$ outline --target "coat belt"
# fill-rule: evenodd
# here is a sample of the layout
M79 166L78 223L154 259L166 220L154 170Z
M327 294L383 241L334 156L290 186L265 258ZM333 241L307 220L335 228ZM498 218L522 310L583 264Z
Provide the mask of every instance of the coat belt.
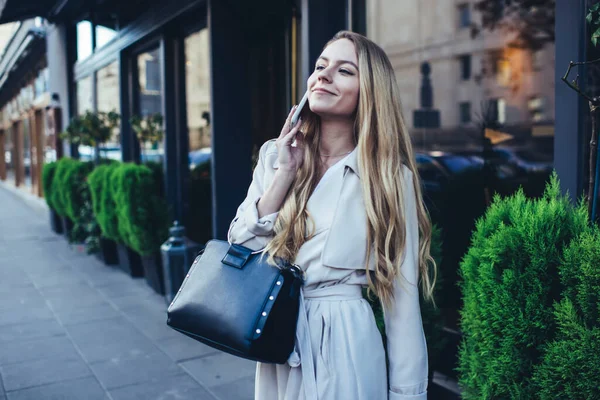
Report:
M300 307L296 332L296 344L294 350L288 360L288 364L292 367L297 367L303 364L301 370L305 396L306 400L318 400L318 395L313 355L312 352L311 339L306 308L305 303L305 299L321 301L338 301L362 299L362 289L360 285L351 285L340 284L332 286L308 290L302 289L300 296Z

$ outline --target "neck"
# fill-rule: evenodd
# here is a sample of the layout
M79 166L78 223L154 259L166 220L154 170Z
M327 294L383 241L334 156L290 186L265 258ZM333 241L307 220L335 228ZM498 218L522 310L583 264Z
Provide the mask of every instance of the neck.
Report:
M353 135L353 121L349 120L321 119L320 130L320 153L323 155L342 155L353 150L355 146Z

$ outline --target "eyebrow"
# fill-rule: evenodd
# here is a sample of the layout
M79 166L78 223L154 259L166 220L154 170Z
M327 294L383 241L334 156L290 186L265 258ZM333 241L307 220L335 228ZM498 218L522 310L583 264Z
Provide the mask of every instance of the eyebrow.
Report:
M358 67L354 62L346 60L341 60L337 62L339 63L337 64L341 64L345 63L350 64L355 68L358 70ZM328 62L330 61L327 57L321 56L317 59L322 59Z

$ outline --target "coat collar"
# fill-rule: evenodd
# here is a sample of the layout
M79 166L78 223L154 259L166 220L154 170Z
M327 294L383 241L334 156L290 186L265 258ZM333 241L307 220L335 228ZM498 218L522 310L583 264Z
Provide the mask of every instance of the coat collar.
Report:
M346 159L344 163L344 166L349 168L360 178L358 166L358 151L356 146L355 148L349 155ZM279 164L278 159L276 156L272 166L273 169L277 169L279 168Z

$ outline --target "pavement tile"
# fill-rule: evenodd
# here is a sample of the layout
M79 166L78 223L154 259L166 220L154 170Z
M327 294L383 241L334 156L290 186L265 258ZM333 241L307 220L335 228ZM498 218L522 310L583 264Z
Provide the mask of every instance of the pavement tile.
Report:
M48 320L44 320L12 325L0 326L0 346L6 345L12 341L17 340L24 340L61 335L65 334L64 328L54 319L50 319Z
M78 358L79 354L67 336L55 336L53 337L41 338L30 340L21 340L12 342L10 345L0 346L0 365L5 366L12 364L47 358L56 358L60 357L67 358Z
M220 352L216 354L179 363L185 370L199 382L209 389L215 386L234 382L242 378L254 377L256 368L256 362L247 360L227 354L228 353Z
M54 295L45 295L47 302L53 310L69 310L74 308L89 307L101 304L106 304L106 300L99 294L88 287L88 289L81 294L65 292L69 295L62 294Z
M0 313L0 326L29 323L44 320L50 320L55 318L51 310L45 305L41 306L27 307L21 307L10 309L3 309Z
M139 352L135 354L131 352L110 358L110 359L90 364L90 367L98 379L106 389L110 389L147 381L160 377L166 380L168 376L177 375L183 373L182 369L169 358L160 351L156 350L153 352Z
M121 317L121 313L109 304L105 303L82 307L72 307L65 309L56 308L54 311L59 321L65 326L73 325L96 321Z
M156 344L161 350L175 361L179 361L188 360L218 353L220 351L192 339L180 333L176 332L177 336L157 341Z
M217 396L219 400L254 400L254 376L241 378L235 381L220 385L214 386L210 388L211 392Z
M216 398L184 372L183 374L177 375L137 384L115 389L109 391L113 400L188 400L216 400Z
M120 317L90 322L66 327L73 341L77 346L83 355L85 359L89 363L108 360L115 357L121 357L129 354L133 355L150 353L156 350L156 346L130 323L125 319Z
M84 378L69 380L51 384L9 392L7 400L84 400L110 400L105 391L94 377Z
M53 273L51 272L46 272L42 274L30 275L32 280L37 288L40 288L56 286L62 286L72 284L81 284L85 285L85 281L72 273L70 270L66 272Z
M17 364L12 364L8 366L0 366L0 374L2 375L6 392L53 383L59 382L82 377L91 376L91 372L88 366L80 357L74 358L48 358L40 360L25 362Z
M180 334L172 329L166 324L167 316L166 311L162 312L159 310L149 310L145 307L136 307L134 308L124 310L126 316L138 330L140 330L147 337L157 342L174 337Z

